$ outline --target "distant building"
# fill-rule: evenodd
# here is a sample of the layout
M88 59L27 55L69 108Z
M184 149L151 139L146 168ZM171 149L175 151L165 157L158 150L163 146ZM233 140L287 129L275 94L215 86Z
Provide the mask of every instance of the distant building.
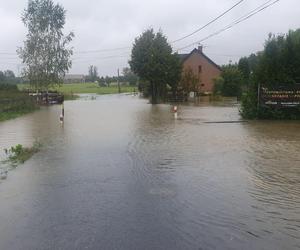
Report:
M214 79L220 76L221 72L221 70L220 66L219 66L203 53L203 47L199 45L198 49L195 49L188 54L179 54L183 64L183 70L185 70L189 68L192 69L193 73L197 76L199 80L198 89L199 93L208 94L212 93L213 92L214 84Z
M64 82L65 84L78 83L85 83L85 76L80 74L68 74L67 75L66 74L64 78Z

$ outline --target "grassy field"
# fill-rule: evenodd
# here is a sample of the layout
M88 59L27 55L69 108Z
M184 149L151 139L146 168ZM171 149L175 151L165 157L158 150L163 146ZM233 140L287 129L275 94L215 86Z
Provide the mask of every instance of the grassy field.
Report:
M8 89L4 88L0 86L0 121L2 121L15 118L27 113L29 113L37 109L37 106L33 100L25 93L19 90L24 90L29 88L29 85L25 84L19 84L17 89L12 88ZM118 86L103 87L99 87L96 83L85 83L83 84L66 84L56 88L54 90L61 92L65 95L65 100L70 100L78 98L77 94L91 93L96 94L118 94ZM121 93L128 93L136 91L137 89L136 87L128 86L121 86Z
M0 87L0 121L2 121L15 118L24 114L29 113L37 109L37 107L33 99L28 96L28 94L23 93L19 91L16 89L1 89L1 85Z
M92 83L78 83L74 84L64 84L60 87L56 87L55 90L56 90L63 93L67 95L74 94L82 94L87 93L100 94L117 94L118 92L118 88L117 86L103 87L99 87L98 84ZM121 86L121 93L124 93L135 92L133 91L138 89L136 87L128 86ZM29 85L21 84L19 85L18 86L20 90L24 89L29 88Z

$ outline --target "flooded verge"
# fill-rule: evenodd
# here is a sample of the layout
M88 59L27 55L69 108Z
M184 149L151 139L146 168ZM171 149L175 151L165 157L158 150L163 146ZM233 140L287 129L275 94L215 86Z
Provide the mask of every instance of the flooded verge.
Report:
M30 146L37 140L43 144L42 150L20 167L9 173L7 180L0 180L0 249L211 249L300 249L300 121L241 121L236 103L201 103L197 105L179 105L178 120L174 120L170 105L149 105L147 101L128 95L110 95L65 102L65 122L63 126L59 123L60 106L54 106L42 109L14 120L0 123L0 158L4 158L3 149L18 144Z

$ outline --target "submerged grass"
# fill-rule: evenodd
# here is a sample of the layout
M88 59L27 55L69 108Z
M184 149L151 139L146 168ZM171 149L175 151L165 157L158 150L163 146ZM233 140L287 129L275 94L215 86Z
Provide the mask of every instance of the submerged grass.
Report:
M0 122L6 120L15 118L28 113L32 112L38 108L38 107L33 99L26 93L22 92L17 89L17 87L4 88L4 86L0 85Z
M26 108L28 109L17 110L19 111L14 111L0 112L0 122L12 119L14 119L21 116L32 112L38 108Z
M4 150L7 156L7 159L1 163L5 163L10 164L10 165L15 167L26 162L28 160L36 153L39 152L42 145L38 142L35 142L32 147L24 147L23 145L19 144L10 148L11 149L6 149Z

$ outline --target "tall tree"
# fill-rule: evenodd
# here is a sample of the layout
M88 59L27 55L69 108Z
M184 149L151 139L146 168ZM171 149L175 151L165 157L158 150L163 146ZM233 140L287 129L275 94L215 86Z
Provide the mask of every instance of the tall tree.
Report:
M260 53L256 73L257 81L265 85L271 86L292 84L300 82L300 29L294 31L290 31L286 34L277 36L270 34L268 40L266 41L264 51Z
M130 68L126 67L125 68L124 67L122 71L123 77L123 81L127 82L131 85L136 85L136 84L138 80L138 79L137 75L132 72Z
M237 65L236 65L228 64L230 65L223 66L221 76L223 79L222 94L225 96L240 96L241 94L243 80L243 76L241 72L239 70Z
M181 81L180 82L180 86L186 94L189 94L191 92L196 92L198 91L197 86L199 82L199 80L198 76L194 74L192 68L188 67L189 68L185 69L182 75Z
M53 0L29 0L28 5L22 16L22 20L28 31L23 47L18 49L18 53L24 64L26 65L23 73L29 80L31 85L37 89L43 89L47 90L51 85L60 84L63 82L63 78L66 72L70 69L71 65L70 57L72 54L72 49L68 48L68 45L74 36L72 32L65 36L63 33L63 29L65 24L65 16L66 12L62 6L58 4L54 4Z
M92 65L89 66L88 75L88 80L93 82L97 80L98 78L98 70L96 66Z
M248 83L250 76L250 67L249 62L247 57L243 57L239 60L238 64L238 68L240 72L241 72L246 83Z
M13 85L17 84L17 78L15 76L14 72L11 70L5 70L4 72L0 71L0 84L15 84Z
M172 53L172 48L168 43L166 38L161 31L154 33L153 29L149 29L142 34L142 35L135 39L131 55L130 66L133 72L138 75L143 82L148 82L149 84L151 99L152 104L156 104L161 99L165 97L167 89L167 85L173 86L177 85L180 79L181 69L180 61L177 55Z

